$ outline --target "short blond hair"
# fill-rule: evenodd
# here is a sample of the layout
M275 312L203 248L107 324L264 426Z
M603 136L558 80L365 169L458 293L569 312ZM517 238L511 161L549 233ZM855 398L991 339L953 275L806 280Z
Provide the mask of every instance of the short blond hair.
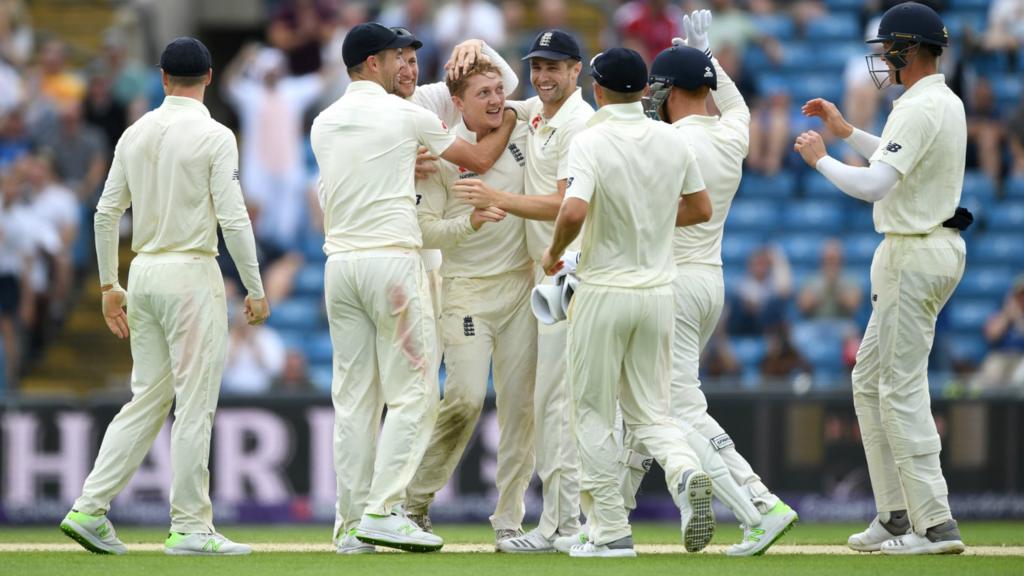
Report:
M462 98L468 85L468 79L474 76L485 74L494 74L501 75L500 70L491 62L477 59L458 79L453 79L449 73L446 79L446 84L451 95Z

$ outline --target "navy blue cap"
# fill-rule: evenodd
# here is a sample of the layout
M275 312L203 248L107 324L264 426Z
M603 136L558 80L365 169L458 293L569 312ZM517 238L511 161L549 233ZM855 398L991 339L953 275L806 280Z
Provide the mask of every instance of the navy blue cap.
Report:
M627 93L641 91L646 87L648 78L646 65L641 55L636 51L626 48L616 47L595 56L590 63L590 74L600 86L616 92Z
M410 45L411 49L417 50L423 47L423 42L416 38L414 34L406 28L402 27L391 27L391 30L396 33L399 37L408 37L412 38L412 42Z
M521 59L526 61L532 58L541 58L551 60L563 60L571 58L581 60L581 54L579 45L573 36L563 31L556 29L541 32L534 40L529 53Z
M713 90L717 90L717 74L714 66L709 56L704 52L694 48L681 45L677 45L666 49L657 55L651 65L649 82L653 84L658 83L674 86L691 91L696 90L702 86L707 86Z
M212 67L212 61L210 53L206 46L196 38L188 37L180 37L171 41L162 52L160 59L160 68L169 75L183 77L193 77L205 75Z
M370 56L385 50L412 46L417 40L411 35L401 35L387 27L375 22L360 24L352 28L345 36L342 48L342 56L346 67L353 67L363 62Z

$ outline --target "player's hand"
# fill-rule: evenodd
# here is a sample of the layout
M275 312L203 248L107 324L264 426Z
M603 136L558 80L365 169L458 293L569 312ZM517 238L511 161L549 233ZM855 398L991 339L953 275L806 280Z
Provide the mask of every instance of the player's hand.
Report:
M562 259L562 254L553 255L550 245L543 253L541 265L546 275L553 276L559 272L564 266L564 262Z
M479 230L487 222L496 223L501 221L507 216L507 212L495 206L489 206L485 208L475 208L470 216L470 222L474 230Z
M452 189L455 194L463 203L471 205L477 208L485 208L493 206L498 206L501 196L500 192L492 188L481 180L476 178L468 178L454 183Z
M115 286L103 292L102 297L102 312L106 323L111 332L120 339L128 338L129 334L129 329L125 308L127 294L122 288Z
M695 10L691 14L683 16L683 25L686 35L685 41L688 46L699 50L703 52L708 52L709 48L709 38L708 34L712 20L712 14L710 10Z
M822 137L818 133L812 130L804 132L798 136L794 145L794 150L799 153L804 160L811 168L815 168L818 161L828 154L827 153Z
M264 323L270 315L269 305L266 298L256 299L246 296L244 303L244 311L247 322L251 326L260 325Z
M847 122L835 104L827 100L821 98L817 98L809 101L802 106L802 113L806 116L819 118L833 135L844 139L850 136L853 132L854 127Z
M462 74L466 73L471 66L478 61L488 59L482 52L483 45L483 41L478 39L470 39L459 44L454 47L450 58L446 63L444 67L447 73L453 80L457 80Z
M423 180L427 178L438 171L437 162L437 156L431 154L425 146L419 146L415 167L415 180Z

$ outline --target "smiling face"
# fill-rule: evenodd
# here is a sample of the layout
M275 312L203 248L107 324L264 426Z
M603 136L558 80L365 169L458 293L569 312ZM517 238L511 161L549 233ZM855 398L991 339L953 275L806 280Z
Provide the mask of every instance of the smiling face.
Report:
M468 128L477 132L494 130L501 126L505 100L503 81L496 69L484 72L479 72L467 77L462 85L460 93L453 93L453 101L462 114L464 122Z
M397 89L400 77L406 75L408 66L403 55L403 48L384 50L367 58L366 64L372 64L370 69L385 90L390 94L399 94Z
M418 84L419 67L418 66L417 51L411 47L407 47L402 50L402 57L405 61L405 67L399 72L396 83L396 94L403 98L409 98L413 95Z
M582 63L573 59L559 60L552 60L541 58L530 58L531 83L537 93L540 100L546 104L559 104L565 101L575 90L577 86L577 81L582 67Z

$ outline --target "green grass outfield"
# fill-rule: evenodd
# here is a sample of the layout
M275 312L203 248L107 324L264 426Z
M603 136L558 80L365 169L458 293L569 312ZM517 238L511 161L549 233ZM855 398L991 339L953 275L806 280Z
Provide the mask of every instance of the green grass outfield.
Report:
M561 555L518 556L480 553L416 554L381 554L374 556L338 556L328 551L329 526L223 526L218 529L236 541L258 544L323 544L323 552L265 552L246 557L221 558L167 557L158 551L135 552L123 557L99 556L81 552L0 552L0 575L37 575L56 574L72 576L126 574L161 576L166 574L299 576L304 574L431 575L447 576L500 574L509 576L583 573L587 576L673 574L715 575L738 574L745 576L786 575L904 574L910 576L933 576L943 574L1024 574L1024 556L964 556L892 558L870 553L854 556L831 554L771 554L761 558L729 558L719 554L641 554L637 559L574 559ZM965 522L961 528L968 546L1024 547L1024 522ZM787 545L842 545L850 533L864 528L858 524L800 524L779 543ZM19 544L58 545L66 547L71 542L56 527L0 528L0 550ZM486 526L438 525L435 531L452 544L491 544L493 535ZM638 545L679 544L678 528L672 524L635 524L634 535ZM163 529L125 526L118 532L127 545L158 545L166 535ZM739 529L722 525L713 544L730 544L739 538Z

